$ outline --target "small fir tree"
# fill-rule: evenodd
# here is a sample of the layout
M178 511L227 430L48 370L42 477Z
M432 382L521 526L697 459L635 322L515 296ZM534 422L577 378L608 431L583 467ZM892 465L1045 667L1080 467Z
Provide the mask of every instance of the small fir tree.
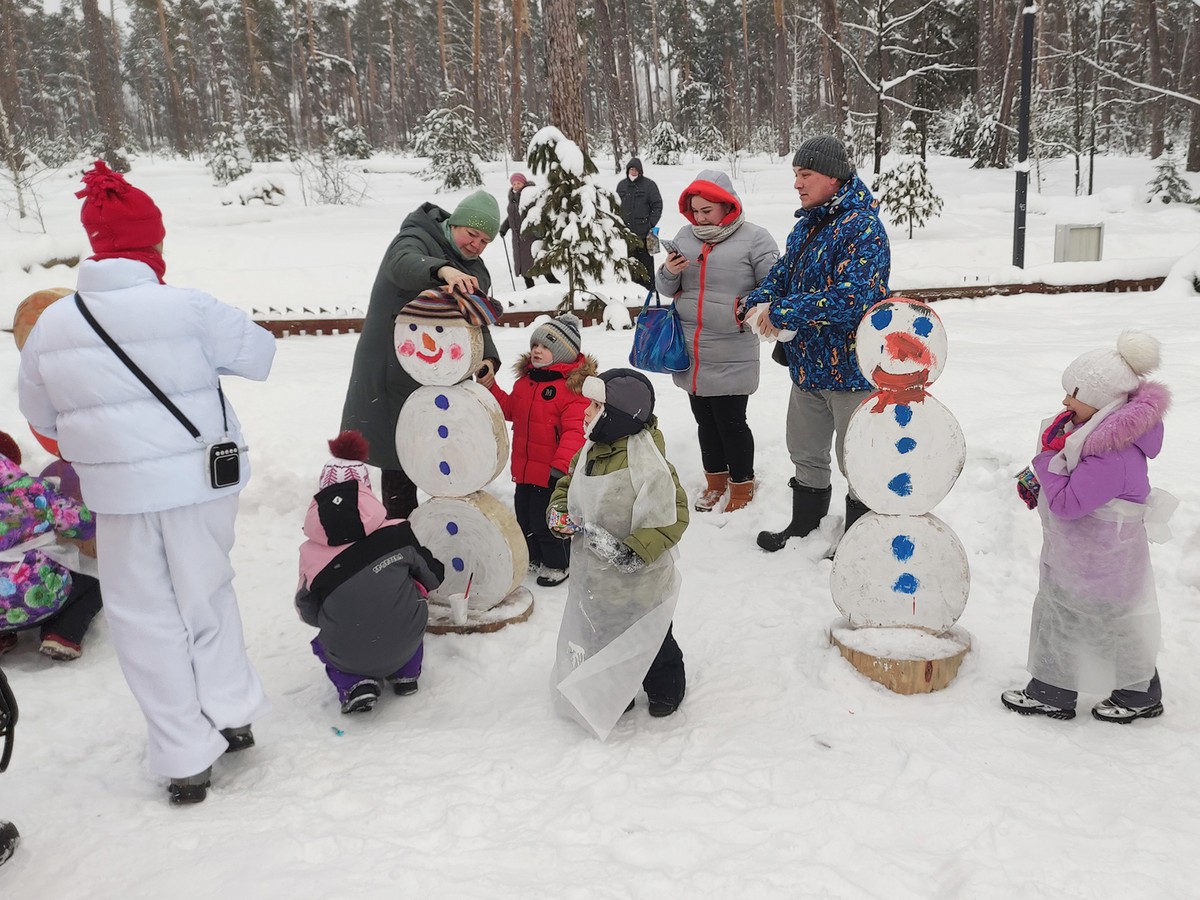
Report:
M979 127L979 117L974 104L970 98L965 98L958 109L951 118L948 126L947 143L946 151L950 156L960 158L971 158L975 145L975 140Z
M524 232L543 236L534 246L534 262L528 274L535 277L553 271L566 273L567 292L558 308L562 311L574 310L578 298L587 298L586 306L589 312L600 310L604 298L586 286L601 280L609 267L619 277L631 278L643 274L641 264L629 255L629 247L640 240L624 225L617 196L601 184L594 161L577 145L552 126L541 129L530 142L527 161L532 173L542 176L545 185L522 192L522 204L526 209Z
M1193 202L1189 185L1179 171L1173 143L1168 142L1156 165L1155 176L1149 184L1147 202L1152 202L1157 199L1166 205L1172 202L1186 204Z
M459 90L449 90L440 95L441 106L429 111L422 120L415 132L414 150L418 155L430 157L431 163L418 174L426 180L441 181L440 190L480 187L483 179L474 158L486 158L490 152L474 123L474 116Z
M253 170L250 155L241 129L232 127L227 123L217 123L214 127L214 134L208 145L206 165L211 171L216 185L225 186Z
M669 122L665 120L658 123L651 132L649 143L649 153L651 162L658 164L674 165L679 163L681 154L688 149L688 142Z
M696 128L693 134L693 146L696 153L702 160L718 160L725 156L729 150L728 145L721 131L708 121Z
M256 99L250 102L246 112L243 129L246 145L253 161L260 162L281 160L293 158L295 152L283 121L265 105Z
M972 168L979 169L992 167L992 161L996 145L998 125L998 117L992 112L980 119L975 135L971 153L973 160Z
M882 174L879 179L877 190L878 195L897 225L908 224L909 238L912 239L914 226L922 226L930 219L938 215L943 207L943 201L934 193L929 181L925 162L920 155L921 135L912 121L904 121L902 128L902 160L896 167Z

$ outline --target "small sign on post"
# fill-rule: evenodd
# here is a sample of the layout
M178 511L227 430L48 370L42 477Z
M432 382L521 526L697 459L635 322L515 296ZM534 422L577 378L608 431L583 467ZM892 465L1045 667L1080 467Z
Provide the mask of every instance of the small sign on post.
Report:
M1102 257L1103 235L1103 223L1097 224L1059 224L1055 226L1055 239L1054 262L1081 261L1099 261Z

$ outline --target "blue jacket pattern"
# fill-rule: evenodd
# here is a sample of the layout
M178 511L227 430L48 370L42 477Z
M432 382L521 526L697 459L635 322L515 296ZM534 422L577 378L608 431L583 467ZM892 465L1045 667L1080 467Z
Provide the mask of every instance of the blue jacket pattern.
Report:
M878 214L879 203L856 174L825 205L796 213L799 220L787 239L786 250L761 283L745 300L746 310L761 303L771 303L770 322L779 328L798 331L796 337L785 345L791 380L803 390L857 391L874 389L858 368L855 347L856 329L867 309L889 295L890 243ZM812 229L820 225L827 215L835 217L801 254L799 250Z

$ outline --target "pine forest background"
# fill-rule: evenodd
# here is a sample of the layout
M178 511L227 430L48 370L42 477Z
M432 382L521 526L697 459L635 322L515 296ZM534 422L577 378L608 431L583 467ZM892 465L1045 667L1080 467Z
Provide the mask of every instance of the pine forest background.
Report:
M350 0L64 0L0 0L0 172L15 180L35 166L59 166L81 157L103 157L119 168L130 153L174 154L209 160L220 182L249 170L251 161L304 156L366 157L375 151L420 153L433 125L450 123L479 156L524 158L530 136L550 123L591 153L611 154L616 169L625 158L690 150L705 159L734 159L743 153L787 154L805 135L834 130L851 142L863 168L879 174L881 157L899 143L912 120L921 149L975 158L977 166L1009 166L1014 156L1023 3L1008 0ZM1088 158L1098 153L1176 155L1188 171L1200 171L1200 0L1066 0L1036 9L1031 155L1076 157L1076 193L1090 193Z

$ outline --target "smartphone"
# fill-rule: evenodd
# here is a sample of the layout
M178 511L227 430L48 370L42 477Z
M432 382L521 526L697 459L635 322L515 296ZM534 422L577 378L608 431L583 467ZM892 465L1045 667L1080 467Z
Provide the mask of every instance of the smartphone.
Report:
M672 254L681 256L683 255L677 243L672 240L664 238L660 238L660 242L663 248L667 251L668 255L672 255Z

